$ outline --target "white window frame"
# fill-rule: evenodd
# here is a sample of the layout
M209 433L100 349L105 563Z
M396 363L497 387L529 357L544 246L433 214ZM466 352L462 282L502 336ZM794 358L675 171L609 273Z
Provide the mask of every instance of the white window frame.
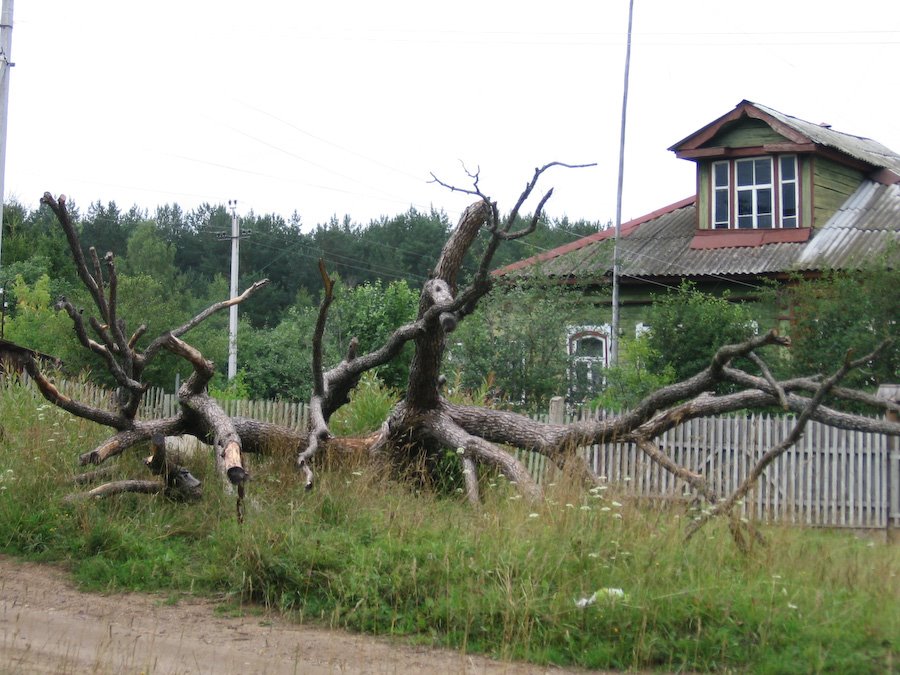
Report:
M799 169L796 155L778 155L779 186L778 190L779 208L779 223L780 227L788 229L794 229L800 227L799 218L800 207L799 200ZM784 197L785 193L785 189L792 189L795 212L793 216L785 216L784 209L785 201ZM787 160L791 160L793 164L793 178L783 179L783 163ZM786 224L789 220L792 224Z
M712 197L711 211L712 229L727 229L731 227L731 203L732 199L731 190L731 162L725 161L713 162L711 169ZM724 184L717 184L717 166L725 166L725 180ZM724 213L719 213L718 207L719 203L717 198L720 193L724 193L726 198L724 208Z
M735 208L735 229L772 229L775 224L774 212L775 208L774 163L771 156L766 157L760 157L742 158L734 160L735 182L734 192ZM740 185L738 179L739 168L741 164L750 166L752 178L750 184ZM742 193L750 193L750 214L741 214L739 206L740 198ZM769 191L769 211L764 213L760 212L759 197L762 191ZM760 162L767 164L769 177L767 182L761 181L758 177L757 167ZM760 220L764 217L768 217L770 225L760 227ZM742 227L742 219L748 219L750 227Z
M752 229L794 229L800 227L800 214L799 163L797 154L782 154L745 157L714 161L710 166L709 184L710 188L709 227L715 229L747 230ZM739 163L751 163L752 171L752 183L738 186L737 175ZM764 159L769 165L769 182L759 182L757 178L757 163ZM742 216L739 212L739 198L741 192L750 193L751 212ZM770 195L770 213L760 213L759 197L762 190L768 190ZM790 190L795 208L795 215L785 215L785 192ZM792 163L793 177L784 180L782 167L785 160ZM717 167L726 166L725 182L717 182ZM716 197L721 193L728 193L724 209L720 208ZM761 216L770 218L771 224L760 227ZM742 219L746 219L744 227L738 226Z
M600 325L578 325L568 326L566 330L566 345L569 358L569 394L571 398L578 394L575 390L577 364L585 364L589 387L593 389L602 385L605 381L603 370L609 366L609 358L611 327L608 323ZM603 346L603 352L601 356L578 356L578 344L586 338L593 340L599 340Z

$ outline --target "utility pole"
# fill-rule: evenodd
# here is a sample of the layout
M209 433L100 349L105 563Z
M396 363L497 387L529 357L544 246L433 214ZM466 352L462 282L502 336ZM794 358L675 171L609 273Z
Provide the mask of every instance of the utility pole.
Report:
M251 235L250 230L239 230L239 219L236 213L237 200L229 200L228 205L232 215L230 238L226 233L217 234L217 238L222 240L230 239L232 245L230 297L235 298L238 294L239 266L239 241L241 237ZM235 377L237 370L237 338L238 316L238 304L230 305L229 338L228 381Z
M14 0L2 0L2 12L0 12L0 266L2 266L2 238L3 208L5 197L5 166L7 142L8 101L10 68L15 65L11 60L11 48L13 21Z
M628 25L621 121L617 192L617 199L613 259L612 318L610 348L610 365L618 365L619 357L619 335L620 331L619 310L619 244L621 229L625 139L631 48L633 9L634 0L629 0Z

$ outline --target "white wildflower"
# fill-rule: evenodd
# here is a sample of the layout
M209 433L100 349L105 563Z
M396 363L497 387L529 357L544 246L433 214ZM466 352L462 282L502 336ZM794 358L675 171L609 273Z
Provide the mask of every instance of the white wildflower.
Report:
M602 588L595 592L591 596L581 598L575 601L576 608L585 608L594 604L599 600L605 600L609 602L623 601L627 600L627 596L621 588Z

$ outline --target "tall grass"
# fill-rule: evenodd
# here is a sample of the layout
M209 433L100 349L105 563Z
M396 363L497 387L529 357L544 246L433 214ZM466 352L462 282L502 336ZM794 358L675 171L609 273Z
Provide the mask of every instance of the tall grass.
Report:
M305 493L288 457L254 458L245 525L235 523L233 498L221 493L208 457L196 457L189 468L205 482L206 497L198 504L174 504L161 497L125 495L102 501L63 503L72 476L80 470L76 457L106 435L105 430L66 415L20 387L0 383L0 550L33 559L67 561L76 579L88 589L111 588L213 594L230 604L262 603L302 620L367 632L402 636L420 643L458 647L499 657L597 668L695 670L733 669L777 673L880 673L895 670L900 649L900 556L897 549L842 533L775 527L763 528L770 543L744 556L735 549L726 528L714 523L685 546L682 525L691 514L630 502L610 488L585 492L561 476L540 505L527 505L501 477L481 476L485 504L473 510L463 499L423 493L365 466L322 471L314 491ZM143 476L137 452L113 462L115 477ZM594 598L578 608L576 600Z

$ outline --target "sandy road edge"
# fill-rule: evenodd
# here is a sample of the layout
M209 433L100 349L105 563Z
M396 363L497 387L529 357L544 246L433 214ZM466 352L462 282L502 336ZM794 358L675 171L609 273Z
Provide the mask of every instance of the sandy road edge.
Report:
M151 673L155 675L207 673L227 674L338 673L499 673L522 674L585 672L493 661L448 650L412 646L396 641L291 623L276 614L218 617L212 600L190 597L169 605L161 595L84 593L76 589L63 568L24 562L0 554L0 673Z

